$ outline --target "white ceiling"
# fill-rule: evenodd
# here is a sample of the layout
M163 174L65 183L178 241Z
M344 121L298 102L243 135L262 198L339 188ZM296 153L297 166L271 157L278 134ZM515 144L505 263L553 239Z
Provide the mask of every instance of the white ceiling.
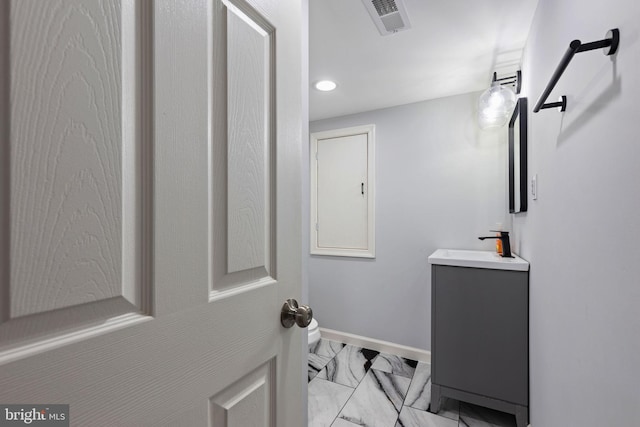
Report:
M332 92L320 92L310 87L310 120L316 120L425 100L482 90L489 86L493 71L497 71L500 76L518 70L524 47L538 0L404 0L411 25L410 29L386 36L380 35L361 0L309 0L310 52L310 83L324 79L337 81L338 88Z

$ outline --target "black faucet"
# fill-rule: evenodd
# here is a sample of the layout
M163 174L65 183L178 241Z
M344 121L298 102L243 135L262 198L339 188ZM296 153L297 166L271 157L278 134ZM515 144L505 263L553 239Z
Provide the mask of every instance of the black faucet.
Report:
M479 237L480 240L491 239L500 239L502 243L502 248L503 250L501 255L502 257L513 258L511 251L509 236L509 231L499 231L489 230L492 232L500 233L500 236L489 236Z

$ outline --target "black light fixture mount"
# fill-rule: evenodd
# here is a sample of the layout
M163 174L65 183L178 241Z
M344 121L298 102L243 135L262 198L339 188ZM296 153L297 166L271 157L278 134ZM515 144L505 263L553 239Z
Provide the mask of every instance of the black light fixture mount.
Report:
M522 79L521 74L521 70L517 70L515 74L497 79L497 72L493 72L493 77L492 82L498 82L500 85L505 86L513 85L513 89L516 95L520 94L521 90L521 85Z

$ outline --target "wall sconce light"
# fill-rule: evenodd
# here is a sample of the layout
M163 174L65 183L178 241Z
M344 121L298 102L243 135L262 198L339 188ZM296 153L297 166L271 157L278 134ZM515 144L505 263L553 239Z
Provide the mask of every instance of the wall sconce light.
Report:
M486 130L504 126L512 115L516 102L516 94L520 94L521 78L521 72L519 69L515 75L498 79L494 71L491 87L481 94L478 104L478 113L479 125L481 129ZM514 86L512 90L510 86Z

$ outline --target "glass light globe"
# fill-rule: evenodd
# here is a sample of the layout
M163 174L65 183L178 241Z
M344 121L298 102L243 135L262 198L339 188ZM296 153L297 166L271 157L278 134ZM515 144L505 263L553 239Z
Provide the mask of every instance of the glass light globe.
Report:
M503 87L495 80L489 88L480 96L478 104L478 112L479 124L481 129L490 129L504 126L509 119L512 113L516 103L516 95L511 89Z

